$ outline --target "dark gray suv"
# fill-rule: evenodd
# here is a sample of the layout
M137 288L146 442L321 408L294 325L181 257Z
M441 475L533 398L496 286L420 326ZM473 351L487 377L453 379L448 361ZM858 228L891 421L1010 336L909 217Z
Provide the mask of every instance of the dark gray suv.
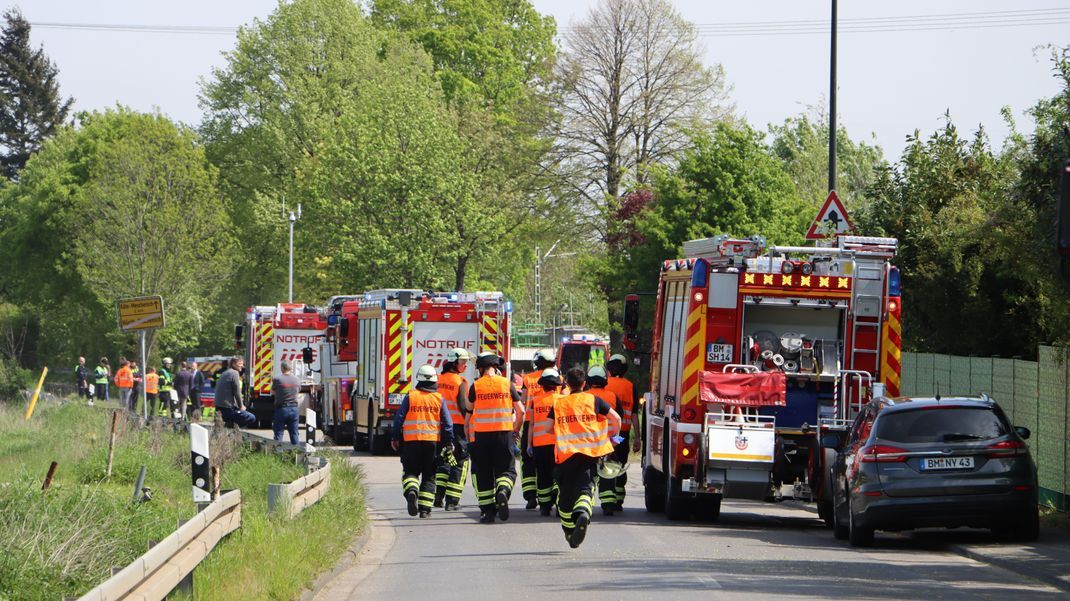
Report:
M1039 533L1036 468L1024 440L1030 436L1029 429L1012 427L1000 407L988 397L974 398L878 398L869 403L858 415L846 435L825 435L821 445L837 449L837 458L832 468L835 537L849 540L852 546L872 545L875 530L897 531L928 527L988 527L1006 539L1035 541Z

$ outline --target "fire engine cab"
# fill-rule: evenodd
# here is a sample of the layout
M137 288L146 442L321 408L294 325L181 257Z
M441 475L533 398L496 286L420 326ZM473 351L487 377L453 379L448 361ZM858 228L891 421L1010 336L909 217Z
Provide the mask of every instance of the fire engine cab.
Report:
M273 306L254 306L247 310L244 330L247 334L245 344L246 357L245 382L248 393L247 406L256 417L259 427L271 427L274 408L271 393L272 379L281 374L280 361L289 361L293 369L293 375L302 381L300 414L308 405L310 396L319 385L319 372L320 368L319 345L324 336L326 321L317 308L301 304L283 304ZM307 364L303 361L306 347L312 349L312 362Z
M557 367L563 375L567 370L579 367L586 372L589 367L604 364L606 360L609 347L608 341L598 336L587 334L575 334L562 340L557 353Z
M353 361L354 373L348 388L348 403L339 403L336 415L353 429L355 451L368 449L374 454L384 454L389 448L392 420L404 397L409 391L414 370L427 363L440 370L450 348L462 348L475 355L481 352L495 352L509 361L512 302L505 300L501 292L452 292L432 293L416 290L388 289L367 292L358 300L343 303L337 327L337 344L339 361ZM474 361L469 361L464 377L471 383L475 377Z
M832 518L831 489L827 474L835 453L820 446L821 433L843 431L876 390L898 395L901 321L899 270L891 264L898 242L894 239L842 235L833 247L768 246L763 238L736 239L720 236L684 243L684 258L663 262L654 316L649 393L645 393L643 477L647 510L665 511L671 519L685 519L693 513L701 519L716 520L723 497L775 501L786 497L817 502L820 516L828 522ZM627 330L638 322L638 295L626 299L624 324Z

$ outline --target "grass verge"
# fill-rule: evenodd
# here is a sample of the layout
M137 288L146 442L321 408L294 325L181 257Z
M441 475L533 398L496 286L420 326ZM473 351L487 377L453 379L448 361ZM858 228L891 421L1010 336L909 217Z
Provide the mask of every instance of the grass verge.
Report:
M175 529L177 520L190 518L196 511L192 502L188 434L159 427L140 428L120 417L112 476L106 477L107 447L111 416L110 410L71 403L39 406L32 420L24 422L21 408L0 403L0 522L0 601L19 599L52 599L81 595L109 577L111 566L124 566L146 551L148 541L163 539ZM303 473L291 455L255 453L231 432L213 432L212 447L213 463L222 460L222 488L243 490L243 527L223 540L194 573L196 599L294 599L320 573L330 568L365 522L361 475L339 458L332 458L332 484L328 496L292 521L267 517L266 484L291 481ZM132 502L134 483L141 465L147 466L146 485L152 489L152 499L145 502ZM51 489L42 493L41 484L52 460L59 464Z

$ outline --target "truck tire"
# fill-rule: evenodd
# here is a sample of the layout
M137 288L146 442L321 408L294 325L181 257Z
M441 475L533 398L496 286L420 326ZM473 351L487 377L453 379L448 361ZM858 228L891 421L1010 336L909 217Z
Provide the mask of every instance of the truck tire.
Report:
M696 497L693 501L696 517L699 520L704 522L713 523L718 521L721 509L722 495L704 495Z
M645 466L643 478L644 486L644 497L646 510L652 513L656 513L664 511L664 486L664 474L656 470L651 466Z
M833 500L833 530L834 538L838 540L847 540L849 532L848 518L843 514L847 510L846 503L838 503L834 495Z
M685 520L690 517L692 506L691 499L684 497L681 491L681 479L672 476L668 476L665 491L664 511L668 519L675 521Z
M835 517L834 507L833 476L832 472L836 459L836 451L829 449L821 449L822 453L823 463L818 473L822 474L820 494L817 504L818 515L824 522L827 527L834 527Z
M386 453L389 448L389 441L387 435L378 433L378 428L374 419L374 404L369 402L368 413L368 441L369 450L372 455L382 455Z
M684 497L681 490L681 479L672 476L669 467L669 458L671 450L669 444L668 428L666 428L663 450L664 498L664 509L667 519L676 521L690 518L691 508L690 500Z

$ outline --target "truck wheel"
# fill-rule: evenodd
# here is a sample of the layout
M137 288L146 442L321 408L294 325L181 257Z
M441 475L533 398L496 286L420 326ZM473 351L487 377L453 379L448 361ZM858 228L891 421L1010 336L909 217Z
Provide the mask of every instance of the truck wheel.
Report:
M722 495L705 495L696 497L693 501L697 519L704 522L713 523L718 521L721 509Z
M848 518L843 514L846 509L846 503L837 503L834 495L833 500L833 531L834 537L838 540L847 540L849 533Z
M356 421L352 425L353 447L354 452L362 452L368 450L368 437L365 435L357 431L358 427Z
M390 447L387 435L373 432L369 435L370 439L369 446L371 454L376 455L385 455Z
M834 511L833 502L830 500L819 500L817 503L817 509L819 517L827 527L832 527L834 522Z
M664 503L665 497L664 486L664 474L656 470L650 466L646 466L644 470L643 483L644 481L644 497L646 509L649 512L655 513L664 511Z
M664 511L668 519L675 521L684 520L690 518L691 508L691 499L684 497L681 491L681 479L672 476L668 476L665 491Z

